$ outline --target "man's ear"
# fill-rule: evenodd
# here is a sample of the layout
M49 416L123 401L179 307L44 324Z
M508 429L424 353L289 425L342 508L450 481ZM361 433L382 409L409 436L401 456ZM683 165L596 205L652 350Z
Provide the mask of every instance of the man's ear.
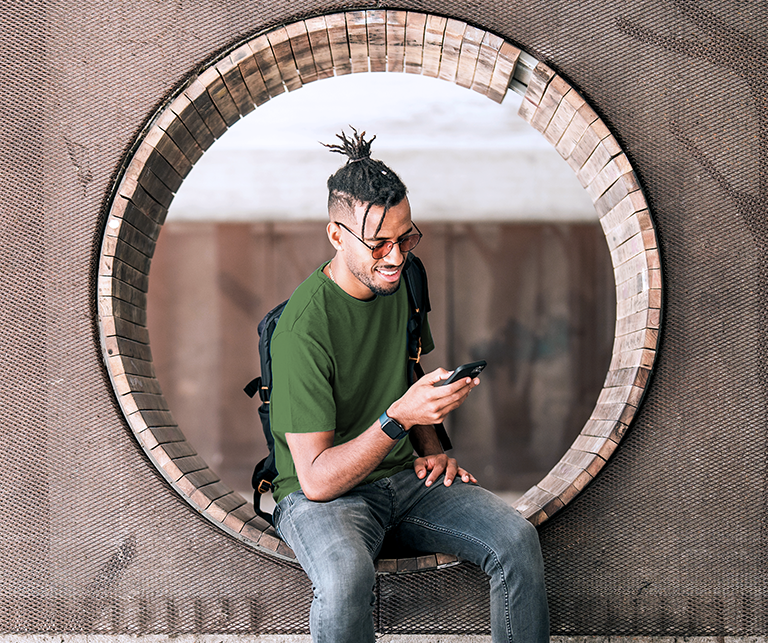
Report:
M326 229L329 240L334 249L338 251L342 250L341 230L340 226L335 223L331 221L328 224Z

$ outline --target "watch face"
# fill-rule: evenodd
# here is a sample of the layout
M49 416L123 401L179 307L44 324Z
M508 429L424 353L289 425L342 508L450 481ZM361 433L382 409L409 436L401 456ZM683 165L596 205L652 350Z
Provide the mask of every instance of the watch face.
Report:
M391 439L400 439L406 435L407 433L399 423L395 420L386 415L386 413L381 416L380 421L382 429Z

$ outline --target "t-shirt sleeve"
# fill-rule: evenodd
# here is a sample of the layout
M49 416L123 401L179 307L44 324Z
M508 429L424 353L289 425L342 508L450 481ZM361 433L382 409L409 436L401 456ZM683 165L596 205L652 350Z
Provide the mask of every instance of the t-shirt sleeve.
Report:
M306 433L336 430L336 410L332 387L333 371L332 362L325 350L309 337L289 331L274 334L271 342L273 387L271 402L271 422L273 432L286 433Z

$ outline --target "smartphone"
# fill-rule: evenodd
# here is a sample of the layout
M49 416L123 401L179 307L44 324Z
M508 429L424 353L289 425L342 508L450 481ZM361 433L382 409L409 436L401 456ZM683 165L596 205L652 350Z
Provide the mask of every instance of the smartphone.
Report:
M477 377L487 364L485 360L481 360L462 365L456 368L453 372L447 379L435 384L435 386L443 386L468 377L473 378Z

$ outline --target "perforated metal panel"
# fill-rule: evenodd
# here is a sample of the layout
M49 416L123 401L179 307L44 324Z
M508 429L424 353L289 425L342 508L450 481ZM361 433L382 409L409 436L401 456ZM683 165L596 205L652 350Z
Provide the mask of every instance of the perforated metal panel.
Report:
M311 590L299 566L252 549L204 519L170 487L144 455L117 404L101 356L94 305L98 251L115 183L149 119L179 87L225 50L276 25L349 8L343 3L154 3L128 0L118 4L64 1L7 4L0 39L1 112L0 181L0 493L0 632L233 632L304 633ZM632 429L598 478L541 529L555 634L756 635L767 631L766 542L766 216L766 6L757 2L638 4L591 0L581 3L407 3L404 8L448 15L494 32L545 62L591 103L628 153L654 214L665 273L665 319L655 375ZM378 628L384 632L482 632L487 622L487 583L473 567L463 566L379 578ZM407 596L437 595L444 591L463 597L444 610L438 602L406 603Z

